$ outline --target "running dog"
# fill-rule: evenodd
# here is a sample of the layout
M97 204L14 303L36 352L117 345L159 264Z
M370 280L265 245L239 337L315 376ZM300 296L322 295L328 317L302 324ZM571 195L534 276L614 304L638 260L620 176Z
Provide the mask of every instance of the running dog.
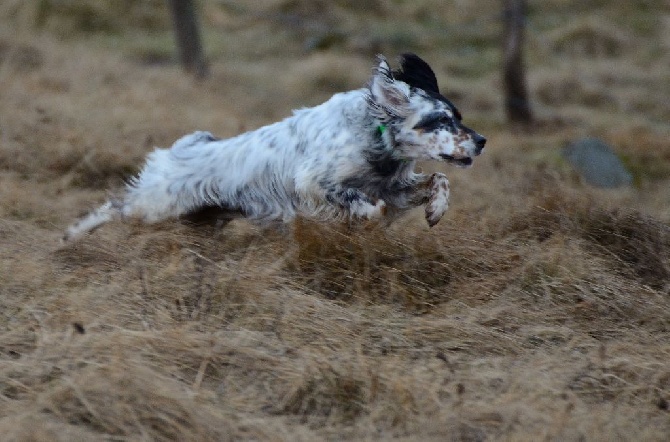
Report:
M372 220L386 217L390 219L414 207L425 205L425 217L430 227L438 223L449 205L449 182L443 173L425 175L414 171L417 161L436 160L467 168L485 147L486 138L462 124L462 116L454 105L440 93L434 72L426 62L413 53L400 56L400 69L392 70L383 56L378 56L378 62L366 87L335 95L321 105L296 111L285 120L227 139L218 139L208 132L196 132L177 140L170 149L157 149L151 153L139 175L131 179L121 197L110 200L67 229L63 240L73 240L114 219L137 219L149 223L215 210L222 220L243 217L260 222L289 222L298 216L322 220Z

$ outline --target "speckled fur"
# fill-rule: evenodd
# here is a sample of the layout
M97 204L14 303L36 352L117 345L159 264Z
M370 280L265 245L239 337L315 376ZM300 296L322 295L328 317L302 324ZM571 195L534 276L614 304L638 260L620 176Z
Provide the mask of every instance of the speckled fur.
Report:
M426 220L431 227L437 223L449 205L449 182L443 174L422 175L413 171L418 160L440 160L467 167L484 147L485 138L461 124L460 115L454 106L439 93L433 72L427 64L412 53L401 56L401 69L393 72L382 55L366 88L335 95L320 106L298 110L285 120L224 140L217 139L208 132L196 132L177 140L170 149L157 149L148 155L146 163L139 175L130 181L123 196L118 200L112 200L68 228L64 240L76 238L114 219L138 219L147 223L185 216L214 208L224 217L242 216L257 221L290 221L299 216L321 219L374 219L397 214L420 205L426 205Z

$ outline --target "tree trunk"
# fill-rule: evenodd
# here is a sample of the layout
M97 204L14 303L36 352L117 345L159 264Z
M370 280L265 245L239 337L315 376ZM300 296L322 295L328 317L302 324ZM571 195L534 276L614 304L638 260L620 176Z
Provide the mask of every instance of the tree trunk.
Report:
M193 0L168 0L172 15L175 34L181 64L186 71L193 74L197 79L201 79L207 76L208 72L208 68L204 57L195 7Z
M523 61L523 48L526 6L526 0L503 0L503 76L505 92L505 103L507 115L510 122L528 124L532 122L532 115L528 98L528 92L525 73L525 67Z

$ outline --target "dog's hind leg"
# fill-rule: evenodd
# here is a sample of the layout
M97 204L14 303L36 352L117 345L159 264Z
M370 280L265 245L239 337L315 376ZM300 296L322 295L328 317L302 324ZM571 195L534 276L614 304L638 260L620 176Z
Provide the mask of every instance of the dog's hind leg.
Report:
M103 205L69 227L66 231L63 237L63 241L70 241L75 239L98 228L104 224L113 220L122 218L121 203L113 200L109 200Z

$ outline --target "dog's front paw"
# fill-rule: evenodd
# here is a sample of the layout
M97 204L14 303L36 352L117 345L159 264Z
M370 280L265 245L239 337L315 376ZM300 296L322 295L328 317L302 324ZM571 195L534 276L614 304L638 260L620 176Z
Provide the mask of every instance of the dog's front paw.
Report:
M432 227L438 223L445 213L449 206L449 182L445 175L436 173L432 176L430 194L428 201L425 207L425 216L429 227Z

